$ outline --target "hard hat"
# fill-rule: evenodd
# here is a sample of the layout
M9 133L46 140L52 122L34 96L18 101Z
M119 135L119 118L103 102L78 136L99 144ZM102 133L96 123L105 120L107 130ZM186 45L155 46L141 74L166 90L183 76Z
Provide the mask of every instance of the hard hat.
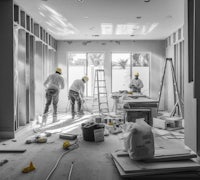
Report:
M62 73L62 69L60 68L56 68L56 72L60 73L61 75Z
M86 82L90 79L86 76L85 75L82 79Z
M140 73L136 72L135 71L134 76L139 76L139 74Z

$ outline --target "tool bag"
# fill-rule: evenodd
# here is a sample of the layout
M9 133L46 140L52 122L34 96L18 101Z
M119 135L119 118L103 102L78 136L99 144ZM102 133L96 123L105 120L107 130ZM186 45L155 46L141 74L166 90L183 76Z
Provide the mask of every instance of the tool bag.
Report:
M153 134L151 128L144 120L139 119L134 123L132 123L132 125L128 132L126 137L124 138L124 142L125 148L128 153L130 158L134 160L143 160L150 159L154 157L155 148L154 145L154 139Z

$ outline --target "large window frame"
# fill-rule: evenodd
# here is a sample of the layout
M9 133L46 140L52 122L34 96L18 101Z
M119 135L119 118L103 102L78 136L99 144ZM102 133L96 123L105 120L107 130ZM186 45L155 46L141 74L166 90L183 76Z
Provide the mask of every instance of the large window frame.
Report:
M104 69L105 56L105 52L101 51L71 51L67 52L67 83L68 91L70 87L72 82L70 84L69 80L70 74L70 69L69 58L70 54L85 54L85 68L84 73L81 74L83 75L80 75L80 78L85 75L86 75L90 78L89 79L88 83L86 83L85 90L85 96L87 97L91 97L93 96L94 84L95 69L103 68ZM92 62L96 64L96 68L94 67L92 72L90 74L89 69L90 68L89 66L91 63L90 54L102 54L103 57L99 57L102 58L102 62L101 60L100 65L97 65L98 62L94 60L94 61Z
M117 91L113 89L113 85L114 81L113 80L114 76L113 71L113 54L129 54L130 56L130 60L129 58L130 64L130 74L128 80L127 78L128 83L126 89L120 89L123 90L127 90L129 89L128 85L130 82L134 77L133 76L133 72L134 74L133 69L136 67L140 67L138 66L134 66L133 68L133 55L138 54L148 54L149 56L148 69L149 67L148 78L148 83L146 83L146 87L148 90L149 91L145 93L145 95L150 96L150 83L151 79L150 78L151 62L151 52L147 51L127 51L129 52L125 51L119 51L117 52L111 52L111 77L112 75L111 80L111 93L115 92ZM142 67L146 67L144 66L139 66Z

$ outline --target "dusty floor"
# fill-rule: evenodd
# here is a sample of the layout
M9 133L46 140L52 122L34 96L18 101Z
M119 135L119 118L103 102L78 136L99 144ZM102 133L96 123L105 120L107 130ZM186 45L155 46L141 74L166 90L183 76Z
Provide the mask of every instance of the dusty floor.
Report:
M62 147L64 140L59 138L59 132L63 131L78 134L79 146L80 147L70 152L63 157L54 174L49 178L52 180L61 180L67 179L72 161L74 162L74 165L71 178L73 180L122 180L111 158L110 152L111 153L123 148L122 134L112 135L105 137L104 141L96 143L92 142L87 142L83 140L81 128L80 127L81 123L88 121L92 115L85 115L82 119L73 120L66 114L60 114L58 122L51 124L51 119L50 117L46 127L42 128L42 131L50 131L54 133L48 139L47 143L43 144L38 144L34 143L30 144L25 144L26 140L37 134L33 132L33 128L39 126L35 123L31 124L17 133L15 138L16 142L12 140L2 141L0 144L0 148L8 148L12 149L19 148L25 148L27 152L21 153L0 153L0 160L7 159L9 163L0 166L0 180L45 180L53 166L64 151ZM171 132L159 131L157 133L168 138L178 138L183 140L182 136L183 132L176 132L175 135ZM36 170L26 174L21 173L22 169L28 165L32 161L36 167ZM199 179L198 174L189 174L180 177L188 179ZM169 179L168 175L158 176L154 176L154 179ZM136 177L132 179L144 179L145 177ZM145 179L150 179L153 177L149 176ZM173 175L169 177L172 179Z

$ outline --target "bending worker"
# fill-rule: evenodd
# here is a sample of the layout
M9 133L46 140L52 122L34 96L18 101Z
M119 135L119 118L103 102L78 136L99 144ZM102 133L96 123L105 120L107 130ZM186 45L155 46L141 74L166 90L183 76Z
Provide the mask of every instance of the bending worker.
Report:
M46 121L48 114L49 107L53 99L53 121L54 123L57 119L57 106L59 99L59 91L64 88L64 80L62 76L61 77L62 71L62 69L61 68L57 68L55 73L49 75L44 83L44 85L46 89L46 103L43 115L43 123L47 124L46 123Z
M78 108L78 116L83 115L83 112L81 112L82 103L84 102L84 98L83 100L84 95L84 91L85 87L84 88L85 83L90 79L86 76L85 75L82 79L78 79L74 81L69 89L69 98L71 105L71 109L72 119L74 119L75 115L75 103L77 100Z
M131 88L133 92L136 92L141 93L141 88L143 88L144 84L143 86L143 82L139 79L139 74L137 71L134 75L135 77L131 82L129 86L130 88L130 90Z

